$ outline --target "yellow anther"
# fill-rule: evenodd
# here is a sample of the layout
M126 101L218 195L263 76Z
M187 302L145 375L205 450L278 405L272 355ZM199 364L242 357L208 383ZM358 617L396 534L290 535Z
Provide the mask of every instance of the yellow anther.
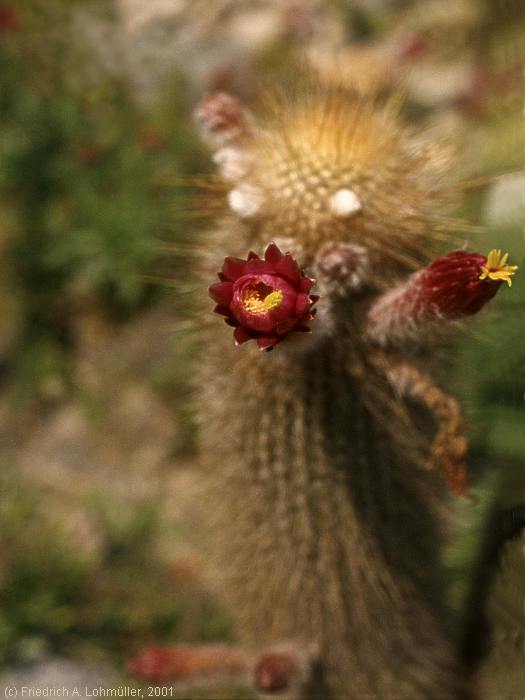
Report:
M266 297L263 302L264 310L268 311L279 306L282 302L283 298L283 292L280 290L275 290Z
M246 310L252 313L257 314L269 311L279 306L283 300L283 292L280 290L274 290L270 287L264 284L258 284L246 289L243 295L243 304Z
M512 286L512 277L518 269L518 265L508 265L507 262L509 255L507 252L503 256L500 249L493 249L489 252L485 265L481 268L482 270L479 279L482 280L488 279L496 281L504 281L508 283L509 287Z

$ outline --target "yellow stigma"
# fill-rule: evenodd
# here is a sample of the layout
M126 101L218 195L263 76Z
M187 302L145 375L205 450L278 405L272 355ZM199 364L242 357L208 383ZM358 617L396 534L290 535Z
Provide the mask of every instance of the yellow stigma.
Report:
M496 281L506 281L511 288L512 282L511 276L514 275L518 268L518 265L510 265L506 263L510 254L506 253L503 256L500 249L493 249L489 252L485 265L481 267L482 271L479 278L481 280L489 279Z
M279 306L283 300L283 292L280 290L274 290L270 287L261 283L248 287L244 292L242 302L246 310L252 313L257 314L269 311Z

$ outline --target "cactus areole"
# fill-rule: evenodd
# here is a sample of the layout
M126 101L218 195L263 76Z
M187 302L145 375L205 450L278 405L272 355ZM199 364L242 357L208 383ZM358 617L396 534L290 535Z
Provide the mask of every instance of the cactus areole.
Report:
M281 683L265 672L258 685L268 689L286 686L291 696L353 700L430 699L464 700L472 696L447 626L440 552L451 497L442 475L457 494L466 492L466 444L458 403L436 385L417 353L433 346L426 340L480 311L517 270L496 250L486 256L461 250L438 256L450 207L452 159L443 147L405 129L393 105L377 106L342 90L326 91L315 88L298 97L273 101L272 112L257 121L233 96L207 96L197 115L206 142L215 150L225 212L210 235L202 259L203 353L199 378L202 452L207 483L211 564L237 622L240 641L260 653L282 643L299 670ZM234 330L234 338L212 313L205 290L209 284L216 311Z

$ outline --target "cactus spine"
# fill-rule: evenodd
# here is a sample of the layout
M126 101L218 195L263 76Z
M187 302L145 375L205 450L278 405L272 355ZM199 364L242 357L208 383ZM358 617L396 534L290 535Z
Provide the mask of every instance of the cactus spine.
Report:
M295 256L307 273L318 280L319 310L310 334L287 338L270 353L259 352L253 342L235 348L230 334L214 316L205 324L201 384L202 446L209 477L214 553L242 638L256 649L285 642L307 650L313 662L293 695L339 698L415 699L468 697L468 692L444 623L443 589L438 558L448 495L436 472L423 466L431 451L432 431L415 424L413 416L426 405L428 422L441 433L449 412L454 426L459 422L454 402L440 393L410 359L410 347L422 341L439 316L444 323L447 313L426 314L419 303L417 319L394 331L395 347L389 345L390 318L370 317L370 310L401 277L426 261L434 240L441 238L447 222L442 212L450 192L443 179L449 162L438 147L404 131L392 107L375 108L350 93L314 91L292 105L277 105L273 116L257 127L232 97L221 95L207 98L197 113L227 186L230 211L208 245L203 267L209 283L225 256L261 252L272 239ZM457 435L452 459L462 460L465 442Z

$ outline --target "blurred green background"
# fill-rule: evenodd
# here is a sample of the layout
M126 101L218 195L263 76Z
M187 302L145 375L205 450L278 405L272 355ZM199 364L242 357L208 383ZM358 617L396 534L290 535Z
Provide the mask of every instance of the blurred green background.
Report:
M250 100L257 79L284 82L304 63L326 81L332 80L331 53L339 51L350 78L367 92L381 95L400 82L406 93L406 118L463 144L457 176L478 181L461 212L482 230L464 235L470 249L504 248L522 268L511 290L504 289L490 309L448 347L441 365L442 379L462 397L469 420L473 476L478 502L488 502L496 491L510 502L525 497L523 408L525 368L524 317L525 140L522 75L525 40L520 3L475 0L427 2L349 1L201 2L170 1L2 0L0 4L0 429L0 664L11 669L54 656L93 660L120 671L129 655L150 644L233 639L231 621L207 590L203 563L191 542L193 500L197 491L195 421L191 407L191 378L196 348L181 330L192 300L191 251L196 239L203 240L205 224L191 215L191 177L210 169L190 121L198 96L208 89L227 88ZM475 540L453 560L469 560L476 549Z

